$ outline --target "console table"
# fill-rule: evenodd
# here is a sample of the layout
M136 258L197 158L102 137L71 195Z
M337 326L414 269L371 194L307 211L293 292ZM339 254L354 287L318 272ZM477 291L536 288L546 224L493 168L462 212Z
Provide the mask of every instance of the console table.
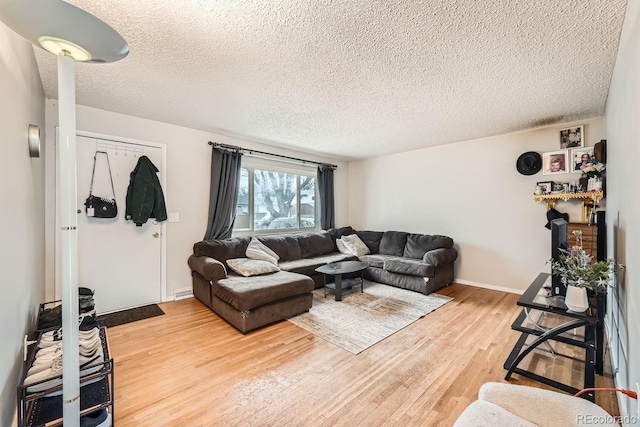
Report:
M511 327L515 330L523 332L504 364L504 369L508 370L504 379L508 380L515 373L575 395L581 388L595 388L595 373L602 375L604 363L603 349L604 345L603 323L606 294L597 293L591 306L585 313L568 312L563 297L550 296L550 273L540 273L516 303L524 308ZM556 357L563 357L584 363L584 378L582 387L577 388L551 378L551 375L536 373L519 366L524 359L535 350L545 352ZM549 341L562 343L584 349L584 357L562 354L554 350ZM595 402L595 392L589 392L581 395L590 401ZM584 327L584 335L569 332ZM545 288L549 282L549 289Z

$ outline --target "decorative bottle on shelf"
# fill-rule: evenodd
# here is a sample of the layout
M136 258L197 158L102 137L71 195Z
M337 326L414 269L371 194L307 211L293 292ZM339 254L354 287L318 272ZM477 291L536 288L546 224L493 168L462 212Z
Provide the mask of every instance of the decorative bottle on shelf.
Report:
M602 180L599 176L595 181L595 191L602 191L603 183L602 184Z
M580 189L581 192L585 192L589 190L587 190L588 184L588 178L586 177L584 177L579 179Z

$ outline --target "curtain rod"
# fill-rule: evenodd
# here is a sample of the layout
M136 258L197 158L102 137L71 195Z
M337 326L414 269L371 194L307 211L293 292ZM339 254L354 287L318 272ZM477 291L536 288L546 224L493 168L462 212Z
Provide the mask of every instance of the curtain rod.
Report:
M260 150L246 149L241 147L235 146L209 141L208 144L213 146L213 148L218 147L223 149L239 151L248 152L249 154L253 153L257 153L265 155L288 159L304 163L309 163L327 167L334 169L338 169L337 165L330 164L308 160L293 157L277 154L261 151Z

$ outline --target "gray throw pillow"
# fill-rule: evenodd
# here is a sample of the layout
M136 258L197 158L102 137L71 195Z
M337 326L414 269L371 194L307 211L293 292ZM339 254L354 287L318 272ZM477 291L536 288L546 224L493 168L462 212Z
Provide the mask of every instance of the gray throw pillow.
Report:
M239 274L246 277L270 273L280 271L279 267L267 261L244 258L238 258L234 259L229 259L226 261L228 266L234 271Z
M271 263L275 265L278 265L279 256L272 250L254 237L250 242L246 250L246 257L252 259L259 260L263 260Z
M351 234L353 235L343 236L342 241L347 250L352 254L359 257L370 253L370 251L366 244L359 238L357 234Z

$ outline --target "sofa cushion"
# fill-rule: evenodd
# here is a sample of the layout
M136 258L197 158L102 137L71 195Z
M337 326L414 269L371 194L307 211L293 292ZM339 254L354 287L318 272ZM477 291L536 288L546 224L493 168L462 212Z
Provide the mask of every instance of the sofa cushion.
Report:
M223 263L211 257L191 255L188 260L188 264L191 269L199 274L209 281L216 280L227 277L227 269Z
M360 239L366 244L372 254L375 254L379 252L380 241L381 241L384 232L372 231L359 231L355 234L357 234Z
M438 235L411 234L407 236L406 247L405 245L403 256L409 258L422 258L426 252L440 248L453 248L453 241L450 237Z
M404 253L404 250L409 233L403 232L391 231L384 232L380 242L379 249L380 254L392 255L402 257Z
M294 235L272 235L268 236L262 236L257 238L259 240L280 256L280 261L285 261L298 259L302 258L301 249L297 237Z
M226 260L228 266L234 271L239 274L246 277L271 273L281 270L278 266L268 261L246 258L236 258Z
M347 250L352 254L356 256L360 256L365 255L370 253L370 251L366 244L359 238L357 234L347 236L343 236L342 241Z
M334 243L329 233L325 230L315 233L298 234L297 236L301 252L301 258L308 258L323 255L334 251Z
M418 276L425 277L433 277L436 268L432 265L424 263L422 260L409 259L405 258L397 258L390 258L384 261L384 270L396 273Z
M496 427L500 426L519 427L533 427L545 424L534 424L518 416L495 404L481 400L477 400L473 402L462 412L453 425L453 427L474 427L487 426ZM552 422L550 425L561 425Z
M329 263L342 261L357 260L358 258L350 254L344 254L336 252L332 252L318 257L282 262L278 266L283 270L308 275L316 275L315 269Z
M251 259L267 261L277 266L279 258L279 256L273 251L254 237L251 240L246 250L246 257Z
M246 249L251 239L250 237L241 237L224 240L208 240L199 242L194 245L194 255L199 256L207 256L218 260L224 262L228 259L245 257Z
M226 278L212 283L214 298L219 298L237 310L250 310L263 305L289 297L312 292L315 286L312 279L303 275L282 271L276 273L246 278L232 273Z
M620 425L603 408L588 400L550 390L546 390L528 386L493 382L489 382L482 385L478 393L479 400L496 405L516 416L524 419L539 426L580 426L590 424L585 421L590 418L594 420L593 424L600 426L615 426ZM539 410L544 407L544 411Z
M457 250L453 248L446 249L440 248L428 252L424 254L423 260L427 263L438 267L445 264L454 262L457 258L458 254Z
M370 255L364 255L358 258L360 261L366 264L370 267L383 268L385 260L395 257L393 255L373 254Z

